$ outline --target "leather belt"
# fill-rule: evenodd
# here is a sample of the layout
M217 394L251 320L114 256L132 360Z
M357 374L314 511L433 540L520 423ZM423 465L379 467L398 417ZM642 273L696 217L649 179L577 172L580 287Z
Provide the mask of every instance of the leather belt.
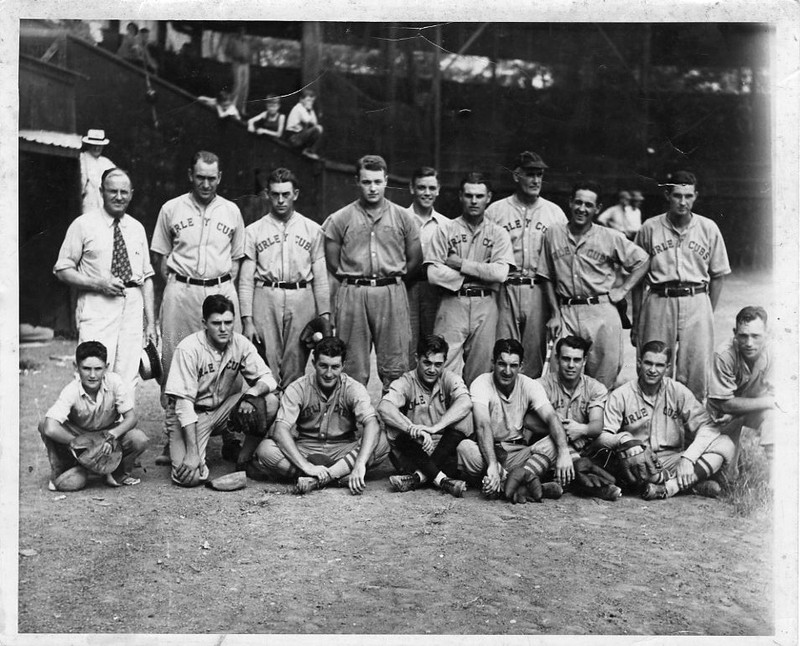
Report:
M310 284L309 281L302 280L297 282L285 282L277 281L279 282L265 281L261 279L256 279L256 284L260 283L262 286L267 287L285 289L293 290L296 289L301 289L306 287Z
M531 286L540 284L544 282L544 279L539 278L521 277L513 277L506 280L504 284L511 285L527 285Z
M198 279L185 276L176 273L175 275L177 282L187 283L192 285L205 286L215 286L231 280L231 274L225 274L217 278L211 279Z
M706 284L684 284L662 285L650 285L650 291L658 296L667 297L678 297L689 296L701 293L706 293L708 288Z
M343 284L349 284L359 286L364 286L377 287L401 283L401 278L397 276L392 277L380 278L367 278L343 277L342 280Z
M488 296L493 295L493 291L487 288L471 287L463 287L458 290L457 294L461 296L472 297L477 297Z
M508 443L506 444L517 445L527 445L527 443L524 438L517 438L519 439L511 440L502 440L499 442L497 442L497 444Z
M607 294L603 294L597 296L583 297L567 298L562 300L562 304L567 305L597 304L608 302Z
M142 285L134 281L128 281L124 283L124 287L127 288L131 288L142 287Z

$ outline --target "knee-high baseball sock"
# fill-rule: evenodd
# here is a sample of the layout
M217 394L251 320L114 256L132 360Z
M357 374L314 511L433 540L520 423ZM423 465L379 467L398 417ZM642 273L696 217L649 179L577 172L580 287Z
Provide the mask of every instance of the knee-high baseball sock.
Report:
M328 470L333 480L337 480L347 475L351 472L358 454L359 447L355 447L332 465Z

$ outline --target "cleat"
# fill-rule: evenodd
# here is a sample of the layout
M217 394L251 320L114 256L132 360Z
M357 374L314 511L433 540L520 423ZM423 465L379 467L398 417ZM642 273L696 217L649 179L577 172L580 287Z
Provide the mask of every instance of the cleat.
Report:
M549 482L541 484L542 490L542 498L555 499L559 499L563 494L563 488L558 483L554 482Z
M320 488L318 479L313 477L306 476L298 477L295 489L295 493L300 495L308 493L316 489Z
M713 480L706 480L697 484L692 488L692 492L696 495L711 498L716 498L720 496L721 492L721 487L719 483Z
M648 483L640 497L648 501L659 499L666 499L668 496L666 485L662 484Z
M155 464L161 466L171 466L171 461L169 443L166 443L163 448L162 452L155 460Z
M420 483L419 477L414 474L409 475L393 475L389 477L390 484L395 491L400 492L406 492L415 490Z
M450 478L444 478L440 483L440 488L442 492L445 492L455 497L460 498L462 497L467 488L466 483L462 480Z
M622 491L617 485L606 485L605 486L599 487L594 494L595 497L609 501L615 501L622 497Z

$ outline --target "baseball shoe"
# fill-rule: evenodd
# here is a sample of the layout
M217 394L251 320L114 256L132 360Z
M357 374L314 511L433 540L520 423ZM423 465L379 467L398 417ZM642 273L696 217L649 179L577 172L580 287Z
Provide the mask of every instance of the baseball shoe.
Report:
M141 480L130 475L126 475L118 480L114 478L112 474L106 474L106 485L113 487L132 486L140 484Z
M450 478L443 478L440 483L440 488L442 492L445 492L455 497L460 498L462 497L467 488L466 483L462 480Z
M234 437L226 438L228 437L223 437L223 442L221 451L221 455L224 460L230 462L237 462L239 453L241 448L241 443Z
M560 484L554 482L542 483L542 498L553 499L559 499L563 494L563 489Z
M48 490L51 491L57 491L57 489L53 481L54 480L49 480L48 485Z
M161 466L170 466L171 464L170 452L169 443L167 442L164 446L160 455L155 458L155 464Z
M295 493L300 495L308 493L315 489L320 488L318 479L313 477L303 476L298 477L295 489Z
M649 501L659 499L666 499L668 496L667 489L665 484L648 483L641 495L642 499Z
M402 475L393 475L389 477L390 484L395 491L400 492L406 492L414 490L419 486L420 482L419 476L415 473L410 475L400 474Z
M622 491L617 485L605 485L593 491L594 497L609 501L615 501L622 497Z
M692 490L694 494L710 498L717 498L721 493L721 487L719 483L713 480L704 480L694 486Z

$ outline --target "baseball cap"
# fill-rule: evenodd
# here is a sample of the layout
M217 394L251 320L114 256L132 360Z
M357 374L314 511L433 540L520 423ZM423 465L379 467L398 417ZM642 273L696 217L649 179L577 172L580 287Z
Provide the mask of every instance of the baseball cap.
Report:
M544 169L548 168L541 156L534 152L528 151L524 151L517 156L514 168L533 168Z
M690 172L681 170L667 175L667 179L664 185L696 185L697 181L695 175Z

